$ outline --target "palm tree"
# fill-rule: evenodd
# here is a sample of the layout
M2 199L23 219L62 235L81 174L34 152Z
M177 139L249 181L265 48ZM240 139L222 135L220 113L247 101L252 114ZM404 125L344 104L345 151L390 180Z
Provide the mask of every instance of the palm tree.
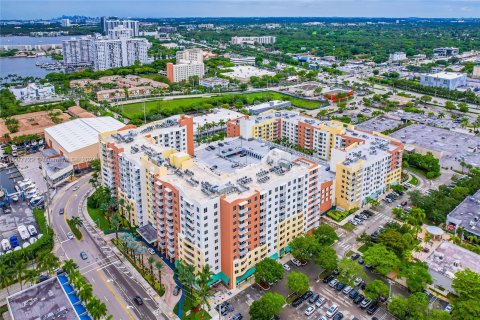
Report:
M107 315L107 309L106 305L97 298L93 296L86 306L87 309L94 320L99 320Z
M441 119L445 118L445 113L441 112L438 114L439 119L440 118Z
M70 220L71 224L76 227L77 227L77 228L82 226L83 224L82 220L77 216L73 216Z
M214 275L210 268L210 265L206 264L205 264L200 271L197 276L197 282L199 286L208 286L208 284L212 276Z
M8 287L11 283L13 281L14 277L12 270L13 269L8 268L5 264L0 264L0 287L8 289L7 290L7 294L10 295L9 292Z
M155 263L155 268L156 268L158 272L158 277L160 285L161 284L162 276L161 277L162 273L163 265L161 261L159 260L158 259Z
M117 212L116 211L113 215L110 223L112 227L115 231L116 240L118 241L118 231L122 221L121 220L121 215Z
M78 265L72 259L68 259L63 262L63 270L70 274L73 271L78 268Z
M155 261L154 257L150 256L151 257L148 257L147 261L149 265L150 269L150 272L153 280L153 265Z
M32 286L38 279L38 275L39 275L37 270L33 269L27 269L24 275L24 279L25 283L30 283Z
M15 264L14 270L16 279L20 284L21 289L23 289L23 283L25 274L26 276L27 268L27 263L23 260L18 260Z
M51 253L50 252L45 254L41 255L37 258L37 265L40 270L45 270L49 274L53 274L54 269L58 267L59 265L58 258Z
M182 284L185 287L189 289L190 295L191 296L193 292L193 287L196 281L194 271L194 267L186 264L185 265L181 262L179 262L177 266L177 275L179 280Z
M93 288L91 284L86 282L85 282L81 284L77 290L77 294L78 296L84 303L88 303L93 297Z

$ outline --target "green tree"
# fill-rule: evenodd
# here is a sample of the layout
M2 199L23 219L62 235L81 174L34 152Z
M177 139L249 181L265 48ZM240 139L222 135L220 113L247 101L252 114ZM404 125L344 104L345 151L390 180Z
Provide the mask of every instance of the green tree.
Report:
M86 307L88 311L94 320L99 320L106 316L108 311L106 305L97 298L93 297L87 304Z
M77 294L80 299L85 303L87 303L94 297L93 294L93 287L90 283L84 282L77 288Z
M296 293L298 294L302 294L308 290L310 286L308 277L304 274L299 272L292 271L288 276L287 279L287 286L291 291Z
M78 267L77 263L73 260L72 259L68 259L63 262L63 270L68 273L70 273L76 269L78 268Z
M315 255L318 250L319 245L316 239L310 235L307 234L296 237L289 243L291 250L291 254L296 258L303 261L307 261L311 259Z
M401 276L406 278L407 285L412 292L418 292L423 290L426 286L428 284L432 283L432 278L428 270L428 266L422 262L417 262L413 263L409 263L404 267L402 269L400 273Z
M268 284L273 283L283 278L284 274L284 270L282 265L273 259L269 258L266 258L256 264L255 277L255 282L262 282Z
M120 214L121 213L115 212L112 216L112 218L110 224L115 231L115 235L117 242L118 240L118 231L122 223L122 218Z
M397 318L403 320L407 318L408 301L406 298L400 297L394 297L388 304L387 308L389 312Z
M58 258L52 253L49 252L42 255L38 256L37 261L37 266L39 270L45 270L49 275L53 274L55 268L59 267L59 265Z
M317 252L316 260L315 261L319 266L328 271L332 271L336 269L338 265L338 257L335 250L331 246L327 245L324 245L320 246Z
M454 110L455 108L455 103L452 101L446 101L445 104L445 108L448 110Z
M158 259L155 263L155 268L157 269L158 277L158 281L161 285L162 275L161 277L162 273L163 265L161 261L159 260Z
M388 249L391 250L401 259L404 257L405 253L408 249L408 245L405 241L403 237L402 233L394 229L388 229L380 233L380 234L377 238L377 243L382 244Z
M345 257L338 262L338 268L339 274L337 277L339 281L349 285L353 285L354 280L356 277L361 278L366 278L366 274L363 270L363 266L359 264L355 261L349 258Z
M286 302L284 297L277 293L267 293L261 297L259 300L255 300L250 307L249 312L251 319L262 320L271 320L273 316L278 315L281 310L283 306Z
M480 305L477 300L471 299L458 299L454 301L452 313L452 318L456 320L475 320L480 319Z
M408 306L407 310L409 315L412 319L424 319L426 316L428 309L429 302L428 298L425 293L420 292L419 292L411 294L408 298Z
M336 241L339 239L339 238L334 228L329 225L324 223L325 224L322 224L313 231L313 236L316 238L320 245L331 245Z
M473 300L480 301L480 274L473 271L469 269L464 269L466 270L458 271L455 275L455 277L452 283L452 287L459 296L459 300Z
M375 270L381 274L385 275L399 267L400 261L394 252L387 249L383 244L377 244L367 249L367 250L364 254L364 259L365 263L372 266Z
M366 295L369 298L373 300L378 298L380 297L384 297L384 298L388 297L389 292L389 288L388 287L383 281L377 279L372 281L367 284L365 289Z
M459 102L458 105L458 107L459 111L464 112L464 113L469 112L469 108L467 103L463 102Z
M428 315L426 319L429 320L450 320L452 319L452 315L451 317L450 313L440 310L432 309L434 310L430 310Z
M190 295L192 295L194 285L196 280L194 271L194 267L180 262L177 265L177 275L179 280L185 288L189 290Z

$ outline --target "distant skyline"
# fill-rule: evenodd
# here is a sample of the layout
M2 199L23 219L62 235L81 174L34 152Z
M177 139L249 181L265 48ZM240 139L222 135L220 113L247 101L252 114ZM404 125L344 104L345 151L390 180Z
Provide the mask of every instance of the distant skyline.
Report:
M301 16L306 17L391 17L395 18L412 17L439 18L480 18L480 0L399 0L395 1L387 0L141 0L137 1L127 0L83 0L0 0L0 19L47 19L65 15L81 15L94 17L103 16L111 16L147 18L180 17L270 17L278 16L287 17Z

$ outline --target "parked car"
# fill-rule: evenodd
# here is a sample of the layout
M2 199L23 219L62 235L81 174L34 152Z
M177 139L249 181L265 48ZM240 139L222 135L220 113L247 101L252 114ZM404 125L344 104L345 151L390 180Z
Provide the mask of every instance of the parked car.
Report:
M364 261L362 257L360 257L357 262L362 265L364 264Z
M19 243L16 235L12 235L9 239L11 247L14 248L19 247Z
M307 291L301 296L303 300L306 300L310 298L313 294L313 292L309 290Z
M231 320L241 320L243 319L243 315L240 313L238 313L232 317Z
M360 304L364 299L365 298L364 295L360 294L358 294L356 298L352 301L356 304Z
M370 315L372 315L377 311L380 306L380 305L379 301L375 300L377 301L374 301L369 305L367 309L367 313Z
M174 296L178 296L179 292L180 294L181 288L179 286L175 286L174 291L173 289L173 294Z
M341 291L345 294L347 295L354 289L350 286L346 286L348 287L346 287Z
M323 279L323 283L328 283L334 279L334 275L328 275Z
M358 277L357 276L354 280L354 286L358 286L362 281L362 279Z
M5 239L4 238L1 242L1 246L3 250L3 251L7 251L11 250L11 246L9 240Z
M360 307L364 309L368 307L371 304L372 300L368 298L366 298L360 303Z
M291 304L293 308L294 306L295 308L301 305L304 301L301 297L296 298Z
M38 276L37 280L36 284L37 282L37 284L47 280L49 279L49 276L48 275L44 275L42 274Z
M33 236L34 236L38 234L37 230L36 230L35 226L31 225L28 225L27 227L28 231L32 237Z
M319 294L315 293L313 293L310 297L308 301L311 304L315 303L319 297Z
M135 296L133 299L135 303L139 306L143 305L143 299L139 296Z
M445 312L451 313L452 311L452 307L449 303L444 309Z
M357 290L356 289L352 289L349 294L349 296L351 299L355 299L358 295L359 294Z
M336 287L337 292L338 291L342 291L345 287L345 284L340 282L339 282Z
M295 266L300 267L302 265L300 261L294 258L292 258L291 261Z
M333 320L342 320L344 316L341 312L338 312L334 315Z
M334 304L332 305L328 308L326 312L326 316L329 318L332 318L337 311L338 309L338 305Z
M308 307L304 312L305 315L308 316L312 315L315 311L316 310L315 306L312 305Z
M290 271L290 269L291 269L289 265L285 263L284 265L283 263L283 269L286 271Z
M329 282L329 286L333 288L336 287L336 286L338 282L338 280L336 279L334 279Z
M360 254L356 252L357 253L353 253L351 257L352 260L357 260L360 256Z
M327 299L323 297L319 297L315 303L316 307L319 308L323 305L325 304L326 300Z
M30 238L30 233L28 231L27 227L24 225L19 225L17 229L19 233L22 240L28 240L26 239Z
M149 250L147 250L149 254L154 255L155 255L155 253L154 249L150 248L147 249Z

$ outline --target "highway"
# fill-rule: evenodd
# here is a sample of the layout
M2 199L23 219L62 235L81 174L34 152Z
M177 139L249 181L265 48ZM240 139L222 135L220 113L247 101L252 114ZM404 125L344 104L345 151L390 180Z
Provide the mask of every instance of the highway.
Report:
M106 304L109 312L115 320L131 320L135 319L148 320L167 318L164 314L156 315L160 313L157 305L153 299L131 274L128 268L112 250L113 244L107 243L104 239L82 216L82 212L86 195L93 189L89 183L90 174L80 178L76 183L79 187L75 192L72 185L62 187L55 196L50 207L50 220L56 234L55 253L61 260L72 259L77 263L82 274L92 283L94 294ZM83 240L73 239L69 241L67 234L70 230L65 220L74 216L79 216L84 222L84 226L80 228L83 235ZM137 295L143 298L144 305L138 306L131 300ZM83 250L88 256L88 260L82 260L80 254ZM65 208L64 216L59 213L60 208Z

